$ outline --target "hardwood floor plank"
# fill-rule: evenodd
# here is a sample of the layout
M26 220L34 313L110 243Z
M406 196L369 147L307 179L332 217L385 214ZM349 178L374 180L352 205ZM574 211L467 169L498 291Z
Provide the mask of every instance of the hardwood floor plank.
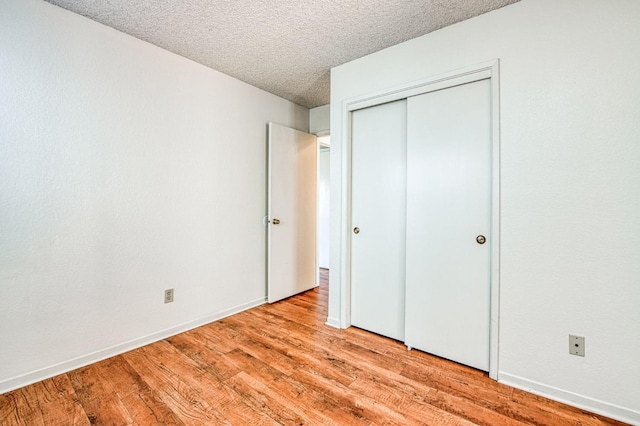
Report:
M426 384L431 387L442 390L446 393L458 396L478 406L478 410L486 408L500 414L528 424L537 425L544 425L567 424L562 422L571 421L571 414L567 415L563 413L550 413L532 406L522 405L513 399L513 389L495 382L486 380L474 381L450 375L446 375L438 371L427 368L420 369L415 366L409 366L403 370L402 375L414 381Z
M99 373L102 366L107 360L85 367L72 371L68 375L79 399L91 424L106 424L123 425L132 423L128 413L116 402L120 400L114 393L111 382L103 380Z
M86 425L90 424L83 408L79 401L67 376L61 375L0 396L0 425L18 425L22 424L37 425Z
M277 342L272 342L262 338L257 339L248 334L242 334L237 340L237 347L277 369L285 374L290 374L296 367L296 363L287 354ZM230 327L236 327L233 322L229 321L225 323Z
M310 391L303 386L277 370L248 354L239 350L229 354L230 358L244 371L250 372L251 377L266 385L269 390L268 395L290 411L301 413L308 420L303 424L339 425L317 409L319 404L323 403L323 397Z
M243 397L243 401L251 407L257 412L263 413L273 419L274 424L297 425L308 424L308 420L299 414L301 413L289 409L276 400L265 383L255 379L246 373L242 372L237 375L225 381L225 384L231 388L237 393Z
M331 395L336 399L340 400L356 417L365 419L373 424L405 425L414 424L402 413L392 410L368 396L353 392L348 388L321 375L312 373L304 370L296 370L294 377L298 381L322 390L326 394Z
M498 424L507 426L522 424L517 421L491 410L484 408L462 398L442 392L419 383L406 380L396 376L374 375L370 373L366 373L349 387L358 392L369 396L389 406L400 410L415 418L424 420L427 413L431 416L428 421L433 424L444 424L458 421L463 418L471 424L486 425L493 425Z
M225 326L224 324L217 321L187 332L187 334L196 339L204 346L215 352L222 354L232 351L236 348L235 340L238 336L236 331Z
M89 425L90 423L85 411L78 398L67 375L60 375L39 383L47 390L38 393L38 399L43 417L46 425L61 426L67 426L71 420L72 425Z
M178 350L195 362L199 368L213 376L217 381L223 381L237 374L240 370L233 363L229 362L228 357L223 355L215 349L205 346L200 343L199 336L192 333L183 333L164 340L172 345ZM237 350L237 348L227 352L228 353Z
M7 393L0 395L0 424L5 425L14 425L19 424L20 415L17 401L15 400L18 398L17 391Z
M127 413L129 424L152 424L157 423L162 424L183 425L182 421L163 403L159 396L127 362L123 357L118 356L109 359L96 366L99 375L103 381L108 382L116 399L110 403L116 404L120 403L122 411Z
M155 389L164 403L186 424L202 424L213 420L221 424L230 424L221 413L214 409L206 398L202 398L186 381L191 382L200 378L200 373L194 377L181 376L182 368L175 368L177 363L174 354L167 350L165 346L171 346L161 341L122 355L130 365L144 377L146 382Z
M337 392L332 388L327 388L326 383L320 383L312 379L317 373L298 370L292 374L291 378L297 383L305 387L310 395L321 395L320 399L316 403L318 408L323 414L342 425L367 425L371 424L372 420L366 417L362 408L357 406L353 397L344 392Z
M320 370L330 378L346 385L350 384L355 379L358 370L353 366L336 358L327 348L326 344L316 339L309 341L286 335L278 335L278 328L273 328L269 326L263 326L259 333L248 326L242 331L252 338L258 340L266 340L271 342L282 353L295 362L296 368L304 368L308 370Z
M174 382L174 387L182 389L181 393L172 392L173 397L180 396L174 406L183 412L196 404L196 411L189 422L197 423L203 411L208 412L207 418L214 419L220 424L273 424L263 413L253 411L242 396L220 382L220 378L225 376L218 371L212 371L212 366L203 367L170 343L168 339L164 341L157 342L144 348L143 355L150 359L161 359L161 368L156 368L156 373L172 375L181 381L178 383ZM230 368L234 369L233 363L227 359L224 364L227 372ZM212 356L204 351L204 359Z
M2 425L13 425L45 425L45 422L37 400L37 396L33 396L33 388L31 392L26 387L10 393L9 395L4 395L4 401L8 401L13 412L4 416Z

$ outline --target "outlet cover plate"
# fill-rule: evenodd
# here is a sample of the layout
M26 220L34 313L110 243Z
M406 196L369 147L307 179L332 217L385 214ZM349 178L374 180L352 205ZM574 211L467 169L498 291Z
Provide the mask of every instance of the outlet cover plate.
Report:
M569 353L573 355L585 357L585 336L569 335Z
M174 289L166 289L164 293L164 303L172 303L174 300Z

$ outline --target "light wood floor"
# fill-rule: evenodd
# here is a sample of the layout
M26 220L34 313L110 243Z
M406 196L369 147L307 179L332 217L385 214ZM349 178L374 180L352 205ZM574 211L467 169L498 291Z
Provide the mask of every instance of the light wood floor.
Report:
M0 396L0 425L144 425L221 424L244 425L275 424L298 425L456 425L460 424L511 425L596 425L621 423L495 383L484 373L416 351L408 351L403 344L358 329L338 330L324 325L327 315L327 275L323 270L321 287L272 305L265 305L115 357Z

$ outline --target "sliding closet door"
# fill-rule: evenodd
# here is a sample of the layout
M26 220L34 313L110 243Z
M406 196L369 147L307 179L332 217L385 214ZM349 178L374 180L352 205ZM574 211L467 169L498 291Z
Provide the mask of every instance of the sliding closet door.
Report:
M486 79L409 98L407 109L407 180L406 345L486 371L489 367L490 308L490 246L488 242L491 222L491 125L490 80Z
M404 340L405 227L406 215L406 99L356 111L352 115L352 163L351 280L351 319L352 325L399 340Z

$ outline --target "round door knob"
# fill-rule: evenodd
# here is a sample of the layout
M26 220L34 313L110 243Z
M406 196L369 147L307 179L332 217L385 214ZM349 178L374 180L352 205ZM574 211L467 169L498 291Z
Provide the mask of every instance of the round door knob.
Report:
M360 228L359 227L355 227L353 230L354 234L359 234L360 230Z
M275 217L272 221L273 224L276 225L280 224L280 220L276 218Z
M482 235L478 235L476 238L477 243L482 245L483 244L486 242L486 237Z

